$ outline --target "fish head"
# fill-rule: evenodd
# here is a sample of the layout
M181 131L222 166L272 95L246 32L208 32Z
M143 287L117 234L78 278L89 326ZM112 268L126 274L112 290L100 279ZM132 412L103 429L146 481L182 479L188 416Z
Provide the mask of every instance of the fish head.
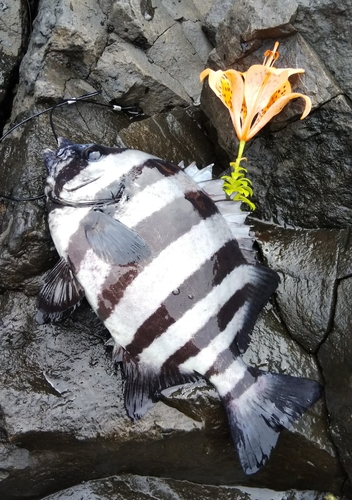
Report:
M118 181L119 175L115 156L121 150L118 148L111 148L93 143L87 144L76 144L65 138L59 138L59 147L55 152L47 148L44 152L44 161L47 172L47 180L45 192L47 196L62 203L70 204L99 201L106 196L103 191L108 191L111 198L111 192L119 190Z

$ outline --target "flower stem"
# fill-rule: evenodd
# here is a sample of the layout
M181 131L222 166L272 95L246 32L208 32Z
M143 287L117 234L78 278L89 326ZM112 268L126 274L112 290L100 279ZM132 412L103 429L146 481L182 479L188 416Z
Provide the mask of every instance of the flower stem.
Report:
M255 205L247 198L253 195L253 191L251 187L252 183L249 179L245 177L246 169L241 166L240 162L245 159L243 156L244 148L247 141L241 140L239 146L237 158L235 162L231 162L230 165L233 170L230 176L223 176L224 182L223 188L225 192L228 196L232 197L233 201L240 201L247 204L251 210L255 210Z
M237 157L235 162L230 162L230 165L232 168L236 173L236 175L239 171L238 169L241 167L240 162L244 159L243 154L244 149L246 142L247 141L241 140L239 144L238 153Z

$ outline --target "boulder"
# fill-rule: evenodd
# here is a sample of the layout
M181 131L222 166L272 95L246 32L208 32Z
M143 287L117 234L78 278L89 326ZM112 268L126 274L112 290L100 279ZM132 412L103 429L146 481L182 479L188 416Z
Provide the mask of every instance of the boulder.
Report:
M104 479L86 482L82 484L46 497L42 500L64 500L69 497L72 500L110 500L112 495L125 500L143 500L151 497L167 499L172 498L176 498L180 500L191 500L195 498L201 498L204 500L211 500L216 497L219 500L257 500L262 493L255 488L241 487L201 485L185 481L180 481L150 477L148 478L139 476L125 475L120 476L114 476ZM285 492L279 492L271 490L265 490L267 500L286 500L288 497L291 500L323 500L327 498L324 494L312 491L307 491L299 492L295 491Z

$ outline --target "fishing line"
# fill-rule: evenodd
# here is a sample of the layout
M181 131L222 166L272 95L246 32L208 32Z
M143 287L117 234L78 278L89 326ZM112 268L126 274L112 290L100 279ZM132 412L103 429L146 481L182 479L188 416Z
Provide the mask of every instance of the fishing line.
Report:
M141 107L135 106L123 106L112 104L101 103L97 101L90 100L89 98L100 93L97 91L89 94L86 94L77 98L71 98L61 102L55 105L47 111L50 111L50 116L49 114L51 128L56 141L58 144L58 138L55 129L53 121L53 114L56 109L66 104L72 104L84 99L84 102L111 109L118 112L122 112L131 119L143 116L144 113Z
M33 119L38 117L46 113L49 113L49 117L51 129L57 143L58 143L58 137L55 130L53 119L53 114L55 110L66 105L74 104L81 101L99 106L108 108L118 112L123 112L128 118L133 119L142 117L144 114L143 110L138 106L122 106L115 104L107 104L92 100L90 98L99 94L99 91L95 91L79 96L66 99L44 110L34 114L18 123L8 130L0 139L0 143L10 134L19 127ZM32 201L45 197L45 195L40 195L20 198L2 194L0 192L0 197L7 200L19 202L24 201Z

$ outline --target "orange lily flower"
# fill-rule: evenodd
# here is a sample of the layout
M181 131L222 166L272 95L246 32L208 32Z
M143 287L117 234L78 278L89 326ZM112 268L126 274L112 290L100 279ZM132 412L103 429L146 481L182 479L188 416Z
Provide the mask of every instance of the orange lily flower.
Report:
M263 65L253 65L244 73L231 69L224 71L214 71L208 68L199 75L202 82L205 77L209 77L209 84L211 88L229 110L236 133L240 141L247 141L254 137L272 118L280 112L291 99L300 98L305 99L305 107L301 119L305 118L311 110L311 101L309 97L299 93L292 92L288 79L292 74L304 73L303 69L288 68L280 69L271 66L279 56L277 48L280 43L276 42L273 51L266 51Z

